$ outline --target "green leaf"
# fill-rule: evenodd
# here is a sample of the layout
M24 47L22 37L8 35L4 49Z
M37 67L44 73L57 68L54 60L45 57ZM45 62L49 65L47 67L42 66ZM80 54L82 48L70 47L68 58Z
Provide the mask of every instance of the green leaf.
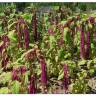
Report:
M93 43L91 43L91 48L93 49L95 47Z
M81 66L79 65L84 65L86 62L86 60L83 60L79 61L78 65Z
M4 72L0 75L0 83L3 84L4 84L10 81L11 79L11 72L6 72L8 73Z
M53 36L49 36L49 41L50 39L49 43L50 41L50 47L52 48L54 44L55 40L55 37Z
M59 59L63 59L65 54L64 48L61 48L58 52L58 57Z
M9 90L8 87L2 87L0 90L0 94L8 94Z
M69 29L67 28L65 28L64 31L64 39L66 44L72 45L72 39L70 35Z
M24 84L27 85L28 83L28 73L26 71L25 76Z
M65 59L72 56L71 55L70 53L66 54L64 57Z
M8 36L12 41L16 42L17 40L16 36L14 32L16 30L11 30L13 31L9 31Z
M87 64L87 68L90 69L91 66L90 66L93 61L91 60L89 60Z
M63 68L59 73L58 80L61 80L64 76Z
M89 72L91 75L94 73L94 69L90 69Z
M59 6L54 6L54 10L58 10L59 8Z
M16 79L14 82L13 80L12 92L12 93L17 94L19 93L20 84Z
M52 48L48 49L48 51L46 53L46 55L48 55L52 52L53 48Z
M26 21L31 22L30 19L31 21L32 15L27 13L25 14L22 15L22 16Z
M55 41L55 37L53 36L49 36L50 42L50 43Z
M37 75L39 76L41 74L41 70L39 68L37 71Z

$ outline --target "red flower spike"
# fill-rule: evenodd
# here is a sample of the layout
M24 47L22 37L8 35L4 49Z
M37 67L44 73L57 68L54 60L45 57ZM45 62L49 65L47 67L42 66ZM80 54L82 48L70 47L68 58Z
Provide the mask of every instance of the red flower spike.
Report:
M13 69L12 74L12 80L19 80L18 73L18 69Z
M30 79L30 84L28 89L28 93L31 94L35 94L36 93L35 82L35 76L31 76Z
M41 74L41 78L42 88L42 92L45 93L46 93L47 80L47 70L45 60L46 59L42 56L40 56L39 59L41 66L41 72L42 70Z
M81 58L85 58L85 47L84 42L85 44L84 37L84 33L81 29L80 41L80 56Z
M64 77L63 84L65 92L66 93L67 93L68 87L68 67L65 63L64 66Z

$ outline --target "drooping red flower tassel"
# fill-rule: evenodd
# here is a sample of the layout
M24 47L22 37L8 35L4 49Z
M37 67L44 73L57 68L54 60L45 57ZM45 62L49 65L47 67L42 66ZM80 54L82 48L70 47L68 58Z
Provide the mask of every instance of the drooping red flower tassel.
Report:
M2 58L2 53L4 48L4 44L3 42L0 46L0 55Z
M68 77L68 68L67 64L64 64L64 77L63 84L65 93L67 93L68 87L68 82L69 84Z
M84 35L84 31L82 30L81 29L80 41L80 58L82 58L80 59L85 58L85 46L84 43L85 45L84 37L85 39Z
M35 94L36 92L35 80L35 76L31 76L30 78L30 82L28 92L30 94Z
M3 48L9 47L8 46L10 42L10 40L7 35L3 35L1 38L1 40L2 40L4 44L3 43Z
M1 38L1 39L3 42L1 46L1 50L0 48L1 52L2 62L1 61L2 66L4 69L5 70L6 70L6 66L9 60L9 56L7 54L7 50L6 49L8 46L10 42L10 40L7 35L3 35Z
M47 83L47 73L45 60L43 56L40 56L40 61L42 73L41 74L41 81L46 87Z
M25 49L28 49L29 47L29 32L28 27L25 26L24 30L23 28L24 32L24 45Z
M24 74L26 71L27 70L25 66L20 66L19 71L22 73L20 74Z
M37 27L37 19L36 12L35 12L32 18L32 27L34 40L36 42L38 40L38 36Z
M47 70L45 60L43 56L40 56L39 58L41 66L41 72L42 70L41 74L41 78L42 88L42 92L45 93L45 91L47 84Z
M9 60L9 56L6 55L6 52L5 55L2 56L2 65L4 72L6 70L6 66L7 66Z
M22 34L20 28L20 22L18 22L16 26L16 30L18 38L18 48L21 48L21 40Z
M91 46L90 43L90 32L87 32L87 40L86 53L86 59L89 59L90 57Z
M12 80L19 80L18 73L18 69L14 68L12 72Z

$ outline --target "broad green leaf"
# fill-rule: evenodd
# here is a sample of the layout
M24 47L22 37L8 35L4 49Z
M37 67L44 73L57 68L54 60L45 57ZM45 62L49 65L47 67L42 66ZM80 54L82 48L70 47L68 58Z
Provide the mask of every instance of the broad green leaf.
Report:
M0 94L8 94L9 91L8 87L4 87L0 88Z
M19 93L20 85L20 84L16 79L14 82L13 80L12 92L12 93L17 94Z
M91 43L91 48L93 49L95 47L93 43Z

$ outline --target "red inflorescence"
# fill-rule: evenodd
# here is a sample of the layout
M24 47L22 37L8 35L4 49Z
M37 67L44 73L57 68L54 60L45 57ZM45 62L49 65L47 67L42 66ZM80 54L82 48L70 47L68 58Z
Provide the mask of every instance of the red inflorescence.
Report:
M29 47L29 31L27 27L25 27L24 30L24 43L25 49L28 49Z
M47 84L47 72L46 68L47 70L45 60L43 56L40 56L39 61L40 59L41 69L42 71L41 76L41 80L42 84L46 86Z
M34 41L36 42L38 40L38 36L37 27L37 17L35 12L32 18L32 25L33 31Z
M63 84L65 92L65 94L68 89L68 68L67 64L64 64L64 77Z
M86 59L89 59L90 57L91 46L90 43L90 32L87 32L87 41L86 54Z
M18 73L18 69L14 68L12 72L12 80L19 80Z
M20 74L24 74L27 70L25 66L20 66L19 71L22 73Z
M81 58L85 58L85 43L84 38L84 34L83 30L81 30L80 41L80 56Z
M35 80L35 76L31 76L30 78L30 82L28 90L29 95L30 94L35 94L36 92Z

